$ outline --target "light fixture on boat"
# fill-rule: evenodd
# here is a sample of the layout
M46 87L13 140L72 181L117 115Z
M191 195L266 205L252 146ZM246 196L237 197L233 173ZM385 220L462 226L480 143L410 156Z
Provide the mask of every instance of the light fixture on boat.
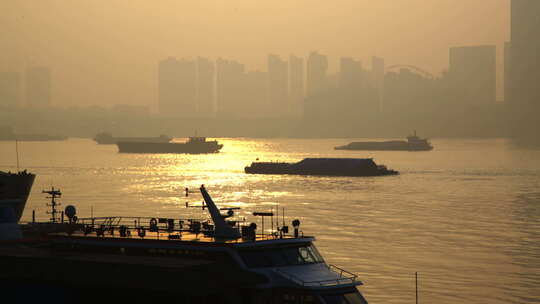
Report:
M300 220L296 219L292 221L292 225L294 228L294 234L295 238L298 238L300 224Z
M75 206L71 205L67 205L64 210L64 214L68 217L70 225L72 223L77 223L76 210Z

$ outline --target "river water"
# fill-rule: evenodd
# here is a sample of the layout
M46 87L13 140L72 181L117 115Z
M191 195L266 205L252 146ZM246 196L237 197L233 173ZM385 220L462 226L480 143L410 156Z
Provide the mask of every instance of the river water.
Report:
M31 220L31 210L36 210L38 219L46 219L46 200L41 191L52 186L60 188L63 192L62 205L75 204L81 217L122 215L168 217L200 217L201 209L185 209L184 187L195 188L204 184L220 207L243 207L238 213L249 220L251 212L285 208L287 223L296 218L302 220L301 230L307 235L316 235L318 248L328 262L358 274L365 285L360 288L370 303L415 303L414 273L419 272L419 303L540 303L540 150L519 149L503 139L433 139L435 150L427 152L390 152L334 151L333 146L345 144L350 140L336 139L245 139L225 138L218 140L225 145L221 153L209 155L157 155L119 154L115 145L98 145L87 139L71 139L67 141L42 143L25 142L19 143L20 166L38 174L22 220ZM377 163L401 171L399 176L377 177L315 177L248 175L243 172L244 167L257 159L271 161L296 161L308 157L373 157ZM0 170L16 170L14 142L0 142Z

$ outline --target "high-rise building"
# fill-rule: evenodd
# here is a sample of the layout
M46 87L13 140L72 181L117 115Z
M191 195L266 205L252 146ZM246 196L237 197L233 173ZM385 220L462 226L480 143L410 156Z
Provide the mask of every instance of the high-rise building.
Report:
M51 102L51 72L49 68L45 67L31 67L26 70L26 105L29 107L37 108L50 106Z
M178 60L172 57L166 59L159 62L158 71L158 101L159 113L165 115L177 115L181 112L180 103L181 94L177 84L181 72Z
M187 117L192 117L196 116L197 108L197 94L196 71L196 65L194 61L182 59L178 60L172 57L169 57L159 63L158 81L159 93L159 110L161 114L167 115Z
M340 69L338 81L338 85L340 89L353 90L358 90L364 86L363 73L362 66L361 62L353 58L347 57L342 57L340 60Z
M214 111L215 81L215 67L213 62L208 59L199 57L197 61L197 88L198 110L200 115L206 117L214 115Z
M245 111L246 108L243 90L244 76L244 65L232 60L227 60L219 58L216 62L216 73L217 115L224 117L241 117Z
M307 96L309 97L314 96L328 89L328 78L327 74L328 66L328 61L326 56L322 55L317 52L312 52L309 56L307 62L307 71L306 78Z
M268 73L260 71L250 71L244 74L243 87L242 91L243 95L243 99L245 102L245 112L241 115L253 118L269 117L269 112L275 111L267 101L268 96L267 92L268 86Z
M291 108L291 114L294 116L301 116L303 107L304 95L304 65L303 58L298 57L291 55L289 59L289 97Z
M494 103L496 100L496 46L479 46L455 47L450 49L450 54L449 79L453 96L465 107L473 105L485 105Z
M20 102L20 80L19 73L13 72L0 72L0 106L10 106L8 107L18 106Z
M509 103L511 98L510 97L511 71L511 43L509 42L505 42L504 47L504 102Z
M277 55L270 54L268 57L268 102L271 108L271 112L268 114L275 116L281 116L289 114L290 110L288 100L288 64Z
M540 87L539 83L540 75L540 1L536 0L512 0L511 5L511 41L509 85L509 101L517 108L522 108L526 113L533 109L540 111Z
M376 89L380 105L378 106L382 109L384 107L383 103L384 97L383 98L384 86L385 63L385 62L383 58L378 57L374 56L373 58L372 56L372 77L375 90Z
M181 109L180 116L185 117L192 117L197 116L197 74L196 61L187 59L179 60L180 71L179 78L177 84L179 89L180 97L179 101Z

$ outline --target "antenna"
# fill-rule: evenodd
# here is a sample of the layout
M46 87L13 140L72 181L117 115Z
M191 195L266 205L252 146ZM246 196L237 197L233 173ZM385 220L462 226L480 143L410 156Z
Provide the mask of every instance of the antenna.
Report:
M51 190L47 191L43 190L42 193L45 193L51 195L48 197L46 197L51 199L51 203L46 205L50 207L51 207L51 212L47 212L47 213L52 215L50 221L51 219L52 223L56 223L57 218L56 214L59 212L55 208L61 204L57 203L55 199L58 197L61 197L62 193L61 193L60 189L54 189L54 187L51 187Z
M416 295L416 304L418 304L418 272L415 272L415 279Z
M16 156L17 170L17 171L21 170L19 168L19 160L18 145L18 141L19 140L15 139Z

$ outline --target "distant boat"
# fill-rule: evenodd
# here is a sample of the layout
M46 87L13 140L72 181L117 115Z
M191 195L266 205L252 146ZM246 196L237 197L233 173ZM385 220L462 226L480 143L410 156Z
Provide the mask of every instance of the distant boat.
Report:
M370 150L374 151L378 150L383 151L428 151L434 149L428 139L419 138L416 134L415 130L414 134L407 137L407 141L395 141L373 142L352 142L347 145L335 147L335 150Z
M346 176L369 176L398 175L397 171L388 169L385 165L377 165L372 159L336 158L307 158L296 163L274 162L254 162L249 166L245 167L245 172L251 174L281 174L304 175Z
M98 134L94 137L94 141L95 141L99 144L116 144L119 142L136 142L157 143L168 143L173 139L165 135L161 135L158 137L113 137L111 133L103 132Z
M120 153L179 153L194 154L217 153L224 146L216 141L207 141L205 137L189 137L188 141L184 143L166 143L144 142L118 142L117 144Z
M16 220L20 220L21 217L35 178L35 174L29 173L25 170L17 173L7 172L0 171L0 206L3 207L8 206L12 208L15 214Z
M40 134L16 134L11 127L2 127L0 130L0 141L16 141L14 140L21 141L62 141L67 139L67 136L56 135Z

